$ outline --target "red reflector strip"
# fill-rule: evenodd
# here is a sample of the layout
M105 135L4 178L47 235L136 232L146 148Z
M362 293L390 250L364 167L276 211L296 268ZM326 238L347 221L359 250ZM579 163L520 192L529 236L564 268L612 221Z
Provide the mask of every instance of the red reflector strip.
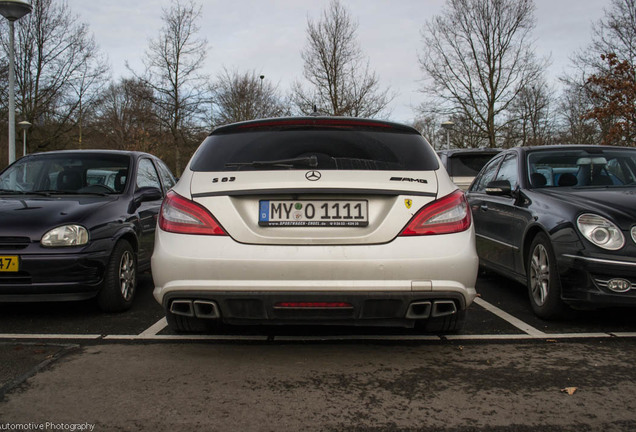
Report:
M259 121L245 123L236 127L242 129L268 127L301 126L319 126L342 127L364 127L385 128L389 129L395 127L391 125L379 122L357 120L355 119L335 119L331 118L327 119L311 119L304 118L300 119L272 120L259 122Z
M275 308L288 308L301 309L308 308L327 309L346 308L350 309L354 307L350 303L344 302L279 302L274 305Z

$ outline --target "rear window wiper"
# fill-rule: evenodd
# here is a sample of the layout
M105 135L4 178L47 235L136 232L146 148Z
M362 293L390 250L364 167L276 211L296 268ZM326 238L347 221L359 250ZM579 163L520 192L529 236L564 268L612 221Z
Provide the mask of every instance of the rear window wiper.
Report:
M291 168L298 166L302 166L314 168L318 166L318 160L316 156L303 157L286 159L266 161L238 162L225 163L225 168L234 168L249 167L260 168L264 167Z

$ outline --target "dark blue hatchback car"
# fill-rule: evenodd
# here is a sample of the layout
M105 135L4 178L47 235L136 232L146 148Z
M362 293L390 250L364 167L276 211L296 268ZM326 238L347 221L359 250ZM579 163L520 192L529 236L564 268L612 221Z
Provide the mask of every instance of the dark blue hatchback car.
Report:
M101 309L110 312L125 310L131 306L136 289L138 272L149 269L154 242L156 219L164 195L175 183L174 176L162 161L148 153L99 150L61 151L32 154L18 160L0 173L0 302L15 302L80 300L96 297Z

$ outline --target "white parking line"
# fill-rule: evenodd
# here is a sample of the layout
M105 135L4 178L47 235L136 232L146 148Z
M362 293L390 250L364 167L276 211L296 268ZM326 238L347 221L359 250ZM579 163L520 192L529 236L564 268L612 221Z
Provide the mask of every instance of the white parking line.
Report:
M607 333L566 333L554 334L544 333L541 335L519 334L501 334L479 335L445 335L444 339L448 340L467 341L507 341L530 340L535 340L554 341L566 339L607 338L620 337L616 335ZM636 337L636 333L631 336L623 336L626 337Z
M98 339L102 337L102 335L88 334L0 334L0 339L65 339L88 340L93 340Z
M138 335L141 337L154 336L156 335L165 328L168 326L167 321L165 317L163 317L153 325Z
M302 336L278 335L274 337L274 341L354 341L376 341L380 340L385 341L439 341L443 338L439 336L431 335L336 335L314 336Z
M529 334L507 334L445 335L441 336L429 335L343 335L321 336L288 336L284 335L271 337L264 335L142 335L105 335L51 334L0 334L0 341L13 340L68 340L75 341L84 340L88 341L95 340L130 342L194 342L198 341L223 342L251 341L262 342L301 342L370 341L434 342L439 341L528 341L533 340L546 342L573 339L618 338L636 338L636 333L632 332L610 333L566 333L552 334L539 332L540 334L533 335Z
M475 303L492 313L508 322L522 331L532 336L539 337L545 337L547 334L539 330L511 315L497 307L487 302L479 297L475 297Z
M144 336L140 335L109 335L104 337L103 340L126 341L267 341L269 336L253 335L183 335L152 335Z
M610 334L611 336L620 337L625 337L629 338L632 337L636 337L636 333L634 332L611 332Z

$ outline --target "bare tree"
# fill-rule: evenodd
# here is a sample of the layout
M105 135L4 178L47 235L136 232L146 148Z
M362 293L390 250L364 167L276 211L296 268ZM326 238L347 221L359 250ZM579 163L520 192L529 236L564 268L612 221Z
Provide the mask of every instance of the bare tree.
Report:
M475 125L475 123L468 117L460 114L451 116L449 120L453 122L453 127L450 135L451 147L460 149L467 148L476 148L483 147L485 142L487 143L489 139L485 135L482 129ZM501 141L505 144L505 139Z
M597 92L591 78L611 77L613 73L610 62L606 61L610 56L616 56L621 62L625 62L623 66L636 69L636 0L611 0L609 8L605 9L604 17L593 25L592 42L584 49L576 53L572 59L570 72L561 78L565 85L563 100L567 102L563 108L573 110L565 115L570 121L562 124L562 133L567 135L574 124L580 126L575 137L581 142L614 142L616 127L613 116L603 115L592 115L600 107L612 105L608 92ZM579 116L579 120L573 120L574 116ZM633 76L632 81L636 80Z
M424 47L419 60L422 70L431 83L423 90L435 99L442 112L449 116L458 116L471 122L486 138L488 147L497 147L499 133L507 127L509 107L522 89L531 87L538 77L542 66L534 56L530 34L535 25L533 0L508 1L504 0L448 0L444 12L427 22L423 30Z
M32 0L33 12L16 22L16 64L17 100L16 107L20 118L35 124L30 133L29 147L33 150L49 148L62 148L71 144L70 133L80 122L84 112L89 109L97 94L107 80L108 68L100 55L93 38L89 33L87 25L81 22L77 16L72 14L65 1L41 0ZM0 25L0 42L6 53L8 48L8 33L3 19Z
M109 148L125 150L136 150L157 153L161 150L157 146L161 140L157 117L153 110L154 106L149 102L152 98L152 89L139 80L133 79L123 79L118 83L112 83L102 92L102 96L96 107L95 118L92 127Z
M628 62L632 67L636 66L636 0L611 0L609 9L605 9L604 18L593 24L592 43L584 51L579 52L575 60L591 68L594 73L608 69L608 64L600 56L613 53L623 60Z
M445 142L445 133L442 129L439 117L433 114L429 114L418 118L414 121L412 125L415 129L419 130L422 135L436 151L442 148L442 143Z
M209 97L206 93L206 77L200 73L206 56L207 40L195 38L198 30L197 20L200 18L201 6L192 1L173 0L170 9L163 9L162 17L164 25L158 38L151 41L144 59L145 73L143 77L137 76L154 91L152 101L155 105L155 111L161 123L171 134L174 151L174 168L177 175L181 173L181 150L194 144L189 134L199 126L199 116L205 101L209 101Z
M523 87L511 105L510 116L514 119L510 123L513 141L509 146L516 145L529 146L546 145L551 143L554 135L554 117L551 107L553 102L551 96L554 92L545 81L537 80L536 84L530 87Z
M392 99L388 89L380 89L378 76L369 69L369 62L365 59L356 39L358 24L353 21L348 12L338 0L331 0L330 5L323 11L322 20L315 22L308 18L307 29L307 44L301 54L304 62L304 76L309 84L309 89L305 89L300 83L296 82L292 90L294 103L299 110L306 114L311 113L315 107L320 112L328 115L362 117L370 117L381 116Z
M77 100L77 109L74 116L76 120L77 142L79 149L83 148L83 140L85 119L91 115L99 98L100 92L107 84L106 77L109 71L109 68L104 61L97 60L96 62L86 63L80 68L80 72L83 68L84 73L79 73L78 79L70 81L69 84L73 92L69 97L76 96L72 99Z
M600 139L599 135L600 131L597 122L589 119L585 118L586 113L594 107L591 104L591 100L584 87L576 83L564 82L564 88L558 102L558 116L557 120L558 124L555 140L559 143L591 144L598 143Z
M289 114L288 110L278 94L277 87L270 82L265 80L265 76L258 74L254 71L241 73L237 71L230 72L226 69L217 78L214 88L214 104L215 108L214 119L216 124L224 124L261 118L276 117Z

